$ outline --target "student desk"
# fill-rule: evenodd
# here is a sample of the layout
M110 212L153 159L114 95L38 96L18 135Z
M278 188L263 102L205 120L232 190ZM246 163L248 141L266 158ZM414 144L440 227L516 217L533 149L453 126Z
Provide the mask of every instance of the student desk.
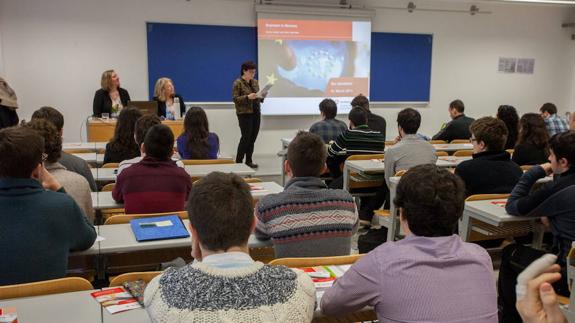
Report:
M105 149L107 142L66 142L68 143L63 143L62 148L63 151L67 151L77 149L87 149L95 151L97 150L101 150Z
M11 307L15 307L19 322L26 323L102 323L102 310L100 304L93 299L90 293L97 291L96 289L91 291L84 291L22 298L0 301L0 308Z
M539 218L535 217L513 216L506 213L505 208L506 199L491 200L471 201L465 202L465 206L461 220L459 222L459 234L464 241L469 241L470 236L472 229L472 218L495 227L496 232L505 231L504 225L512 223L521 223L530 224L534 227L533 246L536 248L541 248L544 230L543 225L538 223ZM489 235L490 231L486 231L479 227L478 232Z
M255 170L242 163L238 163L234 164L222 164L200 165L186 165L185 169L191 177L203 177L212 172L217 171L225 173L233 173L243 177L251 176L255 174ZM93 176L96 181L116 181L117 169L109 168L93 168L91 171Z
M97 210L123 208L123 203L119 203L115 201L112 197L112 192L108 191L106 192L91 192L92 204L94 209ZM269 194L275 194L283 191L283 187L278 184L274 182L263 182L259 183L250 183L255 187L262 188L261 190L257 189L251 191L252 196L255 200L259 200Z
M76 156L84 160L88 163L93 164L98 164L98 165L103 163L104 155L105 154L101 154L94 152L90 153L73 153L72 155Z
M470 143L464 143L462 144L432 144L436 151L454 152L460 150L472 150L474 146Z

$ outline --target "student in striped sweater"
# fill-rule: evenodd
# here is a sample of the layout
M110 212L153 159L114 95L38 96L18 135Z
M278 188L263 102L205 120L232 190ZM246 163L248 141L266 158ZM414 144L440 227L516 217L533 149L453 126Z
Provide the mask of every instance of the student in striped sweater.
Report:
M258 220L256 228L256 236L261 239L272 239L276 257L311 257L345 255L350 254L351 237L357 227L358 218L353 199L350 194L342 190L330 190L319 177L325 169L326 154L323 141L319 136L311 133L301 132L293 139L288 148L287 159L285 163L285 169L292 178L287 184L283 192L276 194L271 194L261 199L256 207L255 213Z
M350 124L350 129L339 135L335 141L328 147L328 154L327 163L332 177L336 179L340 178L342 174L340 166L348 156L358 154L380 154L384 152L385 146L385 136L378 131L371 130L367 124L368 117L366 111L358 107L354 107L350 112L348 116ZM341 180L336 180L333 182L341 182ZM340 183L339 188L342 188Z

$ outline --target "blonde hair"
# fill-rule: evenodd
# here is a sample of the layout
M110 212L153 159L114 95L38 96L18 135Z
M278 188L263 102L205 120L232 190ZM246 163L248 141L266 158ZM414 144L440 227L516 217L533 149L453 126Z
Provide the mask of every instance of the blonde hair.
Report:
M112 75L116 72L113 70L107 70L105 71L104 71L101 77L101 88L104 90L108 91L111 89L112 77Z
M154 96L158 98L160 102L161 101L166 101L165 91L164 90L165 86L169 83L171 84L173 88L175 94L175 88L171 79L164 77L160 78L159 78L155 84L154 91Z

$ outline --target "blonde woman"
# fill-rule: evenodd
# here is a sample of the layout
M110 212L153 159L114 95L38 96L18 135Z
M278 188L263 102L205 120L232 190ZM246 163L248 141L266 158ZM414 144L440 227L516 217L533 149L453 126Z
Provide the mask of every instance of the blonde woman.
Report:
M93 103L93 115L96 117L101 117L103 113L107 113L111 116L118 115L122 108L127 106L130 100L130 97L128 91L120 87L120 80L118 74L113 70L108 70L103 73L101 79L101 88L95 92Z
M168 120L174 120L181 117L185 115L185 108L184 99L179 95L175 93L175 88L171 79L163 77L157 80L154 91L154 96L153 100L158 101L158 116Z

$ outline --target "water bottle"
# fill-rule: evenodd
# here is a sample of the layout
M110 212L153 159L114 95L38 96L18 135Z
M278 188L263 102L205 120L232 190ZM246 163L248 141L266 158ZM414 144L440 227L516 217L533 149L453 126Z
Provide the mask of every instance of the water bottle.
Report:
M180 104L179 97L174 97L173 103L174 111L174 121L176 118L176 116L180 110Z

